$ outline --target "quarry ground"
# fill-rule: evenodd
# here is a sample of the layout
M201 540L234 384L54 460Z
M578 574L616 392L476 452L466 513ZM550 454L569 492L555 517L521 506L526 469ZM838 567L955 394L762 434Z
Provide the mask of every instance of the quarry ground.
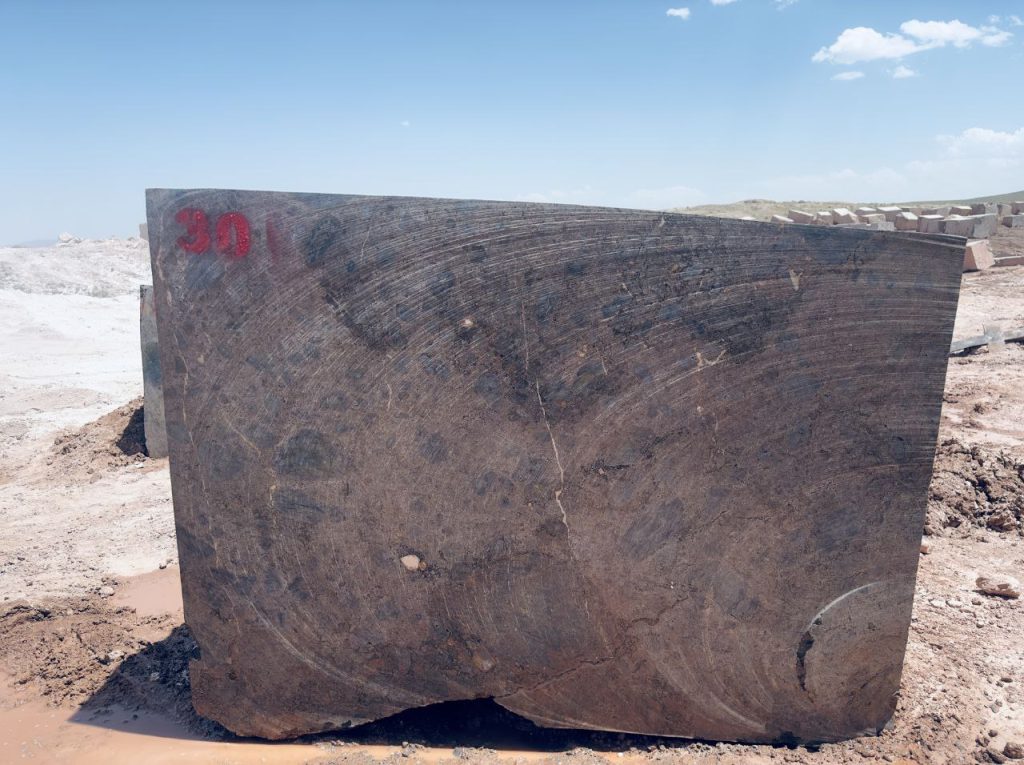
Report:
M978 574L1024 578L1024 343L950 359L927 523L929 552L921 556L916 600L897 714L884 735L814 749L697 743L614 734L542 730L488 702L462 702L414 711L355 730L279 744L236 740L191 711L186 663L194 645L182 621L167 461L146 458L140 429L141 377L138 336L138 285L150 281L145 243L112 239L35 250L0 248L0 607L0 762L199 763L539 762L582 763L662 760L685 763L956 763L998 761L1007 742L1024 743L1024 601L988 597L973 591ZM955 337L979 335L985 325L1024 326L1024 266L964 275ZM1024 230L1004 230L991 242L997 254L1024 251Z

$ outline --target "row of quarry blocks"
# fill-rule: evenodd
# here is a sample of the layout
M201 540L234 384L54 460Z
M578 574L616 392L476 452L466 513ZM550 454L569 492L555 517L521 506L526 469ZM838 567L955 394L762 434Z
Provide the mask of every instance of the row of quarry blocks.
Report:
M925 233L941 233L971 238L985 238L992 235L1001 221L1005 227L1024 227L1024 201L1009 204L991 203L981 203L970 206L948 206L929 208L912 208L895 206L871 207L861 207L854 210L839 208L813 213L795 209L790 210L787 215L772 215L771 222L813 225L833 225L877 230L902 231Z

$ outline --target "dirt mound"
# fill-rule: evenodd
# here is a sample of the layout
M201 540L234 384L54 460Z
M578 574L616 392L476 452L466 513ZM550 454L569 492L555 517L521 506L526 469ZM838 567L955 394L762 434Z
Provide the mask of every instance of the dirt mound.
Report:
M976 445L970 446L957 439L949 439L942 442L937 450L930 490L925 533L936 535L968 535L973 529L984 528L999 532L1024 534L1024 461L1008 453Z
M79 713L84 721L104 715L111 707L130 712L151 711L175 718L198 734L220 733L224 729L197 716L191 706L187 660L196 653L196 645L187 628L174 615L141 616L131 607L110 607L95 598L53 600L43 605L30 605L22 601L7 605L0 614L0 659L17 686L29 685L52 705L82 705Z
M109 469L144 462L148 455L145 443L143 398L139 397L77 430L67 431L57 437L46 459L46 465L59 471L61 475L88 481L94 481Z

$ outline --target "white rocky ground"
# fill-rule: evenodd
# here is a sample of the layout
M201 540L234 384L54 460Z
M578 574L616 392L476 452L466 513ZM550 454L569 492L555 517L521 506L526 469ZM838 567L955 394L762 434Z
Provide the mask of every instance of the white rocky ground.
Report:
M166 462L129 473L101 476L87 483L47 466L45 457L59 431L89 422L142 394L138 286L151 281L147 243L139 239L84 241L72 239L44 248L0 248L0 600L95 590L104 574L128 575L151 570L175 554Z

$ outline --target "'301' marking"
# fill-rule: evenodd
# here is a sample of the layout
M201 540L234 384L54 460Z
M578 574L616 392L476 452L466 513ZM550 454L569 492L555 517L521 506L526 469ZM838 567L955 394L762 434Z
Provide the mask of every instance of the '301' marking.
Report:
M241 212L228 212L218 218L215 226L211 229L209 218L205 212L196 208L185 208L176 213L175 220L186 228L186 234L179 237L176 243L185 251L197 254L208 253L212 244L217 253L236 258L244 257L251 250L251 228L248 220Z

